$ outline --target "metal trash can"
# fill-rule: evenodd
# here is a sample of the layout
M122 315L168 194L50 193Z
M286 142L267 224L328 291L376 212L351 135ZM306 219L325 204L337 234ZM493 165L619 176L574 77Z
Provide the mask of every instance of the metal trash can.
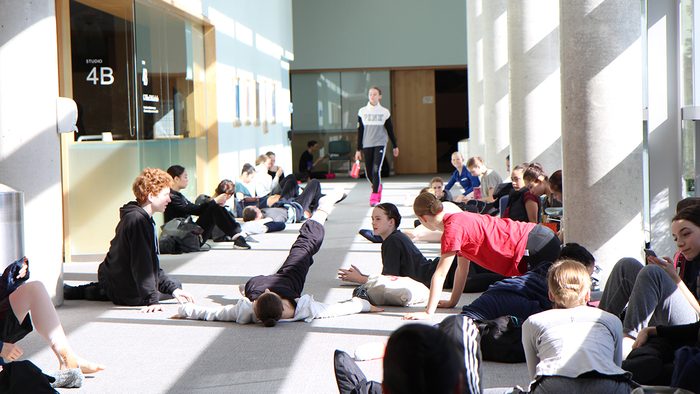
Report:
M0 267L2 270L16 260L24 255L23 216L24 194L0 183Z

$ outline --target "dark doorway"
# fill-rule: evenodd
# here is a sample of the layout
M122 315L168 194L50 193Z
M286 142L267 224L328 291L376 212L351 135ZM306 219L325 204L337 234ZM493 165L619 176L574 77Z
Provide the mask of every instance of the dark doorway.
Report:
M451 172L453 168L450 162L450 155L457 150L459 141L468 137L467 82L467 69L456 69L454 70L435 70L436 117L436 155L438 173Z

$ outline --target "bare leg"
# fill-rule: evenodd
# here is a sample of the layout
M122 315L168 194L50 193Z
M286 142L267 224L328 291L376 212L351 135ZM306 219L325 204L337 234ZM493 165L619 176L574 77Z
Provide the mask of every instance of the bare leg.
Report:
M28 313L31 312L32 321L35 329L47 342L59 360L60 369L76 368L80 367L83 373L94 373L104 369L104 366L89 362L77 356L70 347L64 331L60 323L58 316L45 288L41 282L28 282L16 289L9 297L12 309L19 322L23 321Z

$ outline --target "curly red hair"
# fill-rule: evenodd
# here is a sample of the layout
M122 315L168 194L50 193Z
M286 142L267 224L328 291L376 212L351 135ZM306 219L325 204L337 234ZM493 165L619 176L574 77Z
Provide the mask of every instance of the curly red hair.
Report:
M161 192L164 188L172 186L173 178L166 172L160 169L154 168L145 168L135 180L132 186L132 190L139 204L147 203L149 195L156 195Z

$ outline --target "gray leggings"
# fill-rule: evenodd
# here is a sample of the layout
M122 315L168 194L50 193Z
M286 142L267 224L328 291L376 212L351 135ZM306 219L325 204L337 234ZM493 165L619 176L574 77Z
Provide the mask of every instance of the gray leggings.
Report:
M608 279L599 307L608 312L620 316L627 304L627 308L623 322L623 333L634 337L643 327L661 325L677 325L693 323L698 320L698 315L671 278L661 267L654 265L645 265L632 258L624 258L616 263Z

